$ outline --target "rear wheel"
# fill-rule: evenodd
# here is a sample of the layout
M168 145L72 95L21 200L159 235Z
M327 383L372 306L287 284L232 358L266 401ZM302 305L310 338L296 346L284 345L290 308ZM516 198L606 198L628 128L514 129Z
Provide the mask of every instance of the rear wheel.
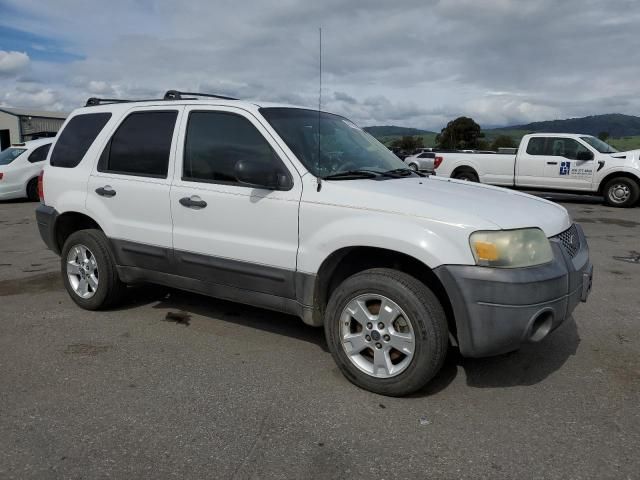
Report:
M61 270L64 285L73 301L81 307L88 310L97 310L107 308L116 304L121 298L124 292L125 285L121 282L118 276L115 262L109 248L108 240L102 231L93 229L78 231L70 235L64 244L61 254Z
M456 179L473 182L478 182L479 180L477 175L475 172L464 170L466 171L461 171L456 173L452 178Z
M364 271L348 278L331 294L325 318L325 333L332 355L345 377L357 386L382 395L397 396L407 395L424 387L440 369L444 361L448 345L448 332L446 318L442 307L436 297L422 282L402 272L383 268Z
M38 184L38 180L39 179L35 178L31 179L27 185L26 191L28 199L31 201L39 201Z
M640 187L638 183L632 179L625 177L617 177L608 181L603 190L604 199L606 204L615 207L631 207L637 202L640 195Z

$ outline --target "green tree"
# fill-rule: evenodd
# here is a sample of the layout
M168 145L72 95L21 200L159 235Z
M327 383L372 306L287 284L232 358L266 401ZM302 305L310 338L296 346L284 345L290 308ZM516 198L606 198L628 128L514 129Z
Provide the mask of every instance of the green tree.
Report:
M507 135L499 135L492 141L490 149L496 151L500 148L516 148L517 144L511 136Z
M455 149L479 149L480 141L484 136L479 125L472 119L468 117L459 117L448 123L446 127L441 130L441 133L436 136L436 141L440 148Z
M403 136L402 138L394 140L391 145L392 147L400 149L404 151L412 151L416 149L424 146L424 142L422 137L418 136Z
M598 134L598 138L601 140L606 142L609 138L610 136L609 132L603 131Z

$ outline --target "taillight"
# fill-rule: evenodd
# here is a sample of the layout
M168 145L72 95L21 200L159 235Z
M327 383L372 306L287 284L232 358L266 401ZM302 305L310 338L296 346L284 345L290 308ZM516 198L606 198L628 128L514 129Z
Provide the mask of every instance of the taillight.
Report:
M1 171L0 174L0 180L2 180L4 175Z
M436 156L434 160L434 169L436 169L439 167L443 160L443 157L441 156Z
M44 203L44 191L43 184L44 170L42 170L39 175L38 180L38 192L39 198L42 203Z

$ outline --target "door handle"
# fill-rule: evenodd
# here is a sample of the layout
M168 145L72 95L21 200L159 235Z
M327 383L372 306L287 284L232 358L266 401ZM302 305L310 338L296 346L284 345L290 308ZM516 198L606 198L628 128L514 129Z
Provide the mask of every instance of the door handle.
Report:
M109 185L105 185L104 187L100 187L95 190L96 193L101 196L106 197L112 197L116 195L116 191Z
M556 161L548 161L547 164L550 165L556 165L559 163Z
M203 201L199 196L193 195L190 197L184 197L179 200L180 204L186 207L196 209L201 209L207 207L207 202Z

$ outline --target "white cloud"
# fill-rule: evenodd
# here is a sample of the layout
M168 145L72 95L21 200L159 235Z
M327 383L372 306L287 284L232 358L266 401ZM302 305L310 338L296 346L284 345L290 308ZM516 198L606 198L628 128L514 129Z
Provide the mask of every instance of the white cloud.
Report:
M437 130L457 115L471 115L482 125L499 125L611 112L640 113L640 63L632 61L640 50L640 37L633 28L622 27L640 22L640 4L635 0L584 1L446 0L360 1L327 0L319 3L299 0L232 2L222 8L206 0L193 0L176 9L163 0L98 2L3 0L11 6L0 18L0 24L59 40L80 59L65 64L32 59L27 76L32 88L50 92L56 98L37 97L69 110L83 104L89 96L158 97L168 89L201 90L249 99L279 101L316 108L318 100L318 25L323 27L323 108L348 116L361 125L394 124ZM8 92L15 107L19 101L36 101L18 95L23 76L0 78L0 92ZM39 49L37 59L46 58L47 52ZM88 17L99 19L99 24L84 21ZM66 15L71 8L77 15Z
M29 66L30 60L29 56L26 53L14 51L8 51L0 50L0 75L8 76L18 74Z

